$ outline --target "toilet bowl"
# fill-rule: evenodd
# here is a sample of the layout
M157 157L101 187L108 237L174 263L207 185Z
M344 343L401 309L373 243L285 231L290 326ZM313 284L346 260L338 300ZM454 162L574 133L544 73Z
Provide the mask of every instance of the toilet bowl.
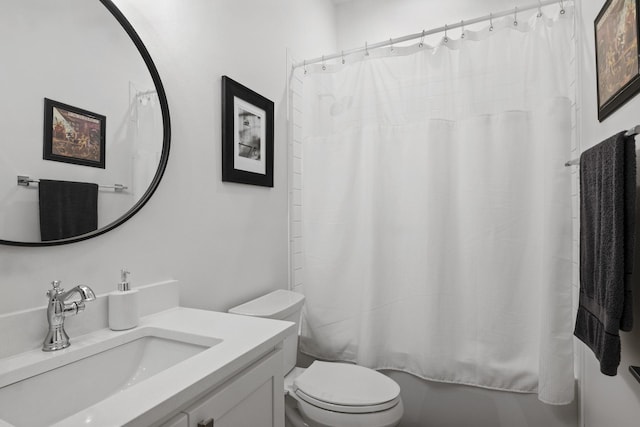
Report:
M295 367L298 339L297 334L287 338L283 345L284 361L283 371L285 379L285 414L287 426L298 427L396 427L403 415L403 407L398 384L390 378L369 368L346 363L315 361L307 368ZM278 290L233 308L228 312L236 314L291 321L298 324L305 296L291 291Z
M348 427L364 426L371 427L392 427L398 425L403 413L403 406L399 394L400 388L393 380L371 369L351 364L315 361L306 369L296 368L288 373L285 379L286 400L290 402L285 409L285 415L289 424L293 427L331 427L335 426ZM305 422L300 423L300 417Z

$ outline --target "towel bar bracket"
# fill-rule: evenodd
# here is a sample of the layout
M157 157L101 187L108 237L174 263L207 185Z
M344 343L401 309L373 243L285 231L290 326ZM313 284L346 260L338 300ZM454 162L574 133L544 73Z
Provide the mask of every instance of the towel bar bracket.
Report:
M27 176L23 176L19 175L17 177L17 184L21 186L29 186L31 181L32 183L33 181Z

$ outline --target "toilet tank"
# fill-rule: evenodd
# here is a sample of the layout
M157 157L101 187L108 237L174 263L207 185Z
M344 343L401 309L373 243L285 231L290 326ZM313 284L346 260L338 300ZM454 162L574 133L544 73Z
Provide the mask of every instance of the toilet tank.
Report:
M229 309L229 313L250 316L289 321L296 323L296 331L298 331L301 312L304 301L304 296L296 292L280 289L247 302L238 306ZM298 333L286 338L283 345L284 361L284 376L295 367L297 355Z

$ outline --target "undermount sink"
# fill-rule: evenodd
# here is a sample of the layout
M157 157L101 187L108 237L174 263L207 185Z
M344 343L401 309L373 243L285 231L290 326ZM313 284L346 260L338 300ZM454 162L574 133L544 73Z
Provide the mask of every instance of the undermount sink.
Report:
M50 354L34 351L23 356L21 366L9 375L0 375L0 419L16 426L48 426L135 385L221 342L219 339L180 333L154 328L140 328L110 339L86 343L79 342L66 349Z

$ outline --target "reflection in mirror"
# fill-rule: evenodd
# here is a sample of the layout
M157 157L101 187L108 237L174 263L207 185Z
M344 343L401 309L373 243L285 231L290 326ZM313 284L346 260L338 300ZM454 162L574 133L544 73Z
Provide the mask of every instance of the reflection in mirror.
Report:
M109 0L22 0L6 2L0 15L0 90L3 106L0 118L0 243L30 246L68 243L101 234L124 222L140 209L156 188L166 165L169 145L169 118L165 94L155 67L144 46L126 20ZM97 230L79 236L42 242L40 224L54 212L45 208L41 213L39 180L68 181L97 184ZM91 127L92 118L69 115L68 111L54 111L47 131L44 120L45 98L105 117L104 148L99 148L98 126ZM103 155L104 167L91 164ZM46 134L50 137L48 150L59 150L47 153ZM18 186L19 176L28 177ZM63 203L62 212L70 208Z

